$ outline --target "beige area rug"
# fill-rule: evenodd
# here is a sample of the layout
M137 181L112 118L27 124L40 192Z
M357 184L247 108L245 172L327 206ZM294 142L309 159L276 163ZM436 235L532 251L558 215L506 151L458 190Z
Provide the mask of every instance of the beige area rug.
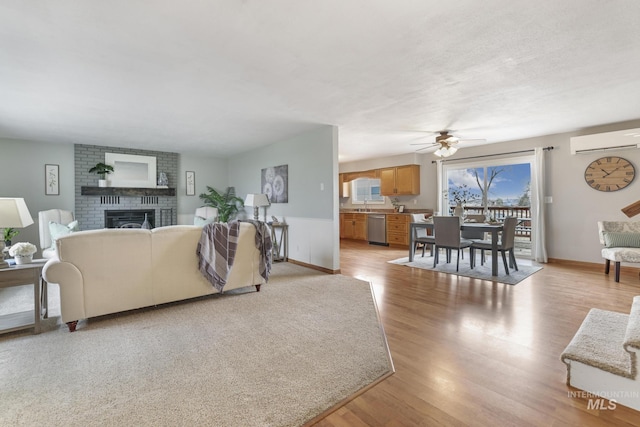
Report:
M540 266L532 265L531 261L518 259L518 272L510 268L508 276L505 272L502 259L499 257L498 276L492 276L491 271L491 257L487 256L484 265L480 265L480 259L478 255L474 269L470 268L467 251L464 260L460 259L459 271L456 271L456 254L454 250L451 263L447 264L444 252L440 255L439 262L435 269L433 266L433 258L426 254L422 258L421 250L417 252L413 262L409 262L408 257L399 258L388 262L405 266L441 272L450 274L515 285L536 272L543 268Z
M392 373L393 367L369 283L341 275L328 275L290 264L275 264L271 281L260 291L236 292L80 322L77 332L69 333L57 316L47 321L47 330L41 334L19 333L0 336L0 426L98 426L298 426L310 421ZM51 289L51 300L54 307L55 290Z
M631 356L624 348L625 338L629 315L621 313L597 309L591 309L572 340L561 355L561 360L568 366L567 383L570 379L569 360L577 361L626 378L634 379L636 375L636 368L633 364Z

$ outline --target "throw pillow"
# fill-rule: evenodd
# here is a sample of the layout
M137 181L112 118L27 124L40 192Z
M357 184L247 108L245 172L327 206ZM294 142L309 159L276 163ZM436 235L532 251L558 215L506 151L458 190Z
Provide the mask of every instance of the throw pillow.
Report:
M76 220L66 225L53 222L49 222L49 228L52 244L51 249L56 251L56 243L59 238L70 234L74 232L79 231L78 221Z
M203 227L208 224L212 223L215 221L215 217L203 218L199 216L195 216L194 221L194 225Z
M603 232L605 247L623 247L640 248L640 233L620 232Z

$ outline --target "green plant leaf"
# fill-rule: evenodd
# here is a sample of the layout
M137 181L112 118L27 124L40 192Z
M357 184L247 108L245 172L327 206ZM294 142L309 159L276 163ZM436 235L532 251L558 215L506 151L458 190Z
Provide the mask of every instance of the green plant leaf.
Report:
M235 191L234 187L228 187L223 194L213 187L207 186L207 193L203 193L199 195L200 199L207 205L218 209L219 222L227 222L235 217L239 210L239 208L244 206L244 201L235 195Z

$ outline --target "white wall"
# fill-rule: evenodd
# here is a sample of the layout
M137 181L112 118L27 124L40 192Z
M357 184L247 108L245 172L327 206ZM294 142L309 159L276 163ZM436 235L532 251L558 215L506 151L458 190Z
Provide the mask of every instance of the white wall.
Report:
M337 191L338 187L338 129L332 126L321 126L316 130L305 133L229 159L229 184L235 187L237 195L244 198L246 194L261 192L261 172L264 168L288 164L289 188L289 203L272 204L267 211L268 219L272 214L289 223L289 257L295 260L333 270L339 269L339 219ZM251 217L253 208L247 208L247 215ZM262 208L259 215L262 219Z
M19 234L14 238L13 242L27 241L36 244L39 248L38 211L56 208L74 211L75 202L74 169L74 146L70 144L46 144L16 140L0 139L0 197L23 197L34 220L34 224L20 230ZM45 164L59 164L60 195L45 195Z
M600 220L633 220L640 221L640 218L629 218L621 212L622 208L640 199L640 179L636 179L625 189L614 192L600 192L588 186L584 178L585 168L595 159L609 155L619 156L630 160L640 175L640 150L636 149L575 155L571 155L569 143L572 136L630 128L640 126L640 121L589 129L578 132L560 134L458 150L457 154L461 157L522 150L537 147L553 146L554 149L546 153L546 196L552 196L553 202L546 205L547 223L547 249L549 258L601 263L601 246L598 239L596 222Z
M640 176L640 150L636 149L591 154L571 155L569 145L570 137L575 136L640 127L640 120L589 128L574 132L487 145L471 146L462 146L452 159L525 150L540 147L555 146L554 150L546 153L546 195L553 197L553 202L546 205L547 223L547 249L549 258L601 263L601 246L598 239L596 222L600 220L633 220L640 221L640 217L629 218L621 212L622 208L640 199L640 177L636 178L632 184L620 191L607 193L594 190L587 185L584 179L585 167L595 159L609 155L619 156L630 160L636 169L636 174ZM419 206L436 210L436 178L435 165L431 162L437 158L432 153L419 156L421 167L421 194L418 198ZM405 162L406 157L340 164L340 172L345 172L397 165L399 161Z
M290 203L270 206L268 214L286 217L290 225L290 253L294 259L332 269L339 269L339 236L337 182L338 169L337 162L338 130L334 127L326 126L317 130L229 160L184 154L180 155L178 194L179 223L192 223L193 210L202 204L198 196L209 185L221 189L234 184L239 195L258 191L260 187L260 172L263 167L290 164ZM619 209L640 200L640 177L622 191L606 193L591 189L584 181L584 170L591 161L606 154L600 153L571 156L568 142L571 136L640 127L640 120L630 122L590 128L575 132L474 147L462 147L454 157L458 158L528 149L538 146L556 146L554 150L547 153L546 194L553 197L553 203L546 205L548 252L550 258L602 263L596 225L597 220L629 220ZM53 208L74 210L74 144L50 144L0 139L0 197L24 197L35 222L38 211ZM340 173L413 163L421 164L421 194L414 198L419 202L413 206L411 196L404 202L409 207L436 209L435 157L431 154L410 155L340 165ZM44 195L44 164L60 164L60 196ZM610 152L631 161L640 176L640 149ZM196 196L185 196L185 170L194 170L196 174ZM21 231L18 240L38 243L38 231L36 223ZM324 191L320 190L320 183L324 183Z
M15 241L29 241L39 246L39 237L37 219L39 211L55 208L75 211L74 144L54 144L4 139L0 139L0 197L24 197L35 223L22 230ZM180 154L178 178L176 192L178 199L178 224L193 224L193 214L196 208L203 204L198 195L206 191L207 185L217 188L226 188L228 176L227 161L213 157ZM44 164L56 164L60 166L60 195L56 196L44 195ZM196 171L196 196L186 196L185 170Z
M203 202L199 195L207 192L207 186L210 186L218 190L223 191L228 187L228 173L227 160L213 157L199 156L188 154L181 154L179 157L179 163L178 168L180 172L178 176L176 193L178 198L178 224L193 224L194 215L195 211L198 207L203 206ZM186 171L191 171L195 172L195 196L186 196Z

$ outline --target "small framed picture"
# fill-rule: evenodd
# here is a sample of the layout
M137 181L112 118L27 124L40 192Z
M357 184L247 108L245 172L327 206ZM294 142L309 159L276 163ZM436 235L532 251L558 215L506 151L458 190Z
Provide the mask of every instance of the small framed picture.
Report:
M189 196L195 196L195 172L193 171L186 171L186 195Z
M399 205L399 209L398 211L399 213L403 213L405 208L405 206L403 205Z
M45 164L45 195L59 195L59 165L49 164Z

